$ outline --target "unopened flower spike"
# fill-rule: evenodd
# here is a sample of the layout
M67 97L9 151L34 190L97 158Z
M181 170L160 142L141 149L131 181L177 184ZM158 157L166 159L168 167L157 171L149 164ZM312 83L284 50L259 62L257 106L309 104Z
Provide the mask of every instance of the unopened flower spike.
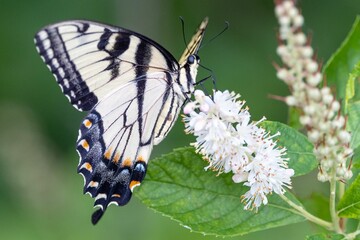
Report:
M319 161L319 168L318 179L321 181L328 181L333 177L337 180L346 180L351 178L352 174L350 166L346 161L352 156L353 151L350 147L351 134L345 129L346 123L345 117L341 115L340 104L332 93L330 88L325 85L321 87L320 85L323 79L320 65L316 60L313 48L309 45L309 41L305 34L301 29L304 23L304 19L293 0L278 0L275 11L280 26L279 31L280 44L277 49L277 53L280 57L283 63L283 67L277 67L277 77L289 86L291 94L285 98L286 104L301 109L302 114L299 121L307 130L308 139L315 145L314 153Z
M233 92L225 91L214 91L212 96L206 96L202 91L198 90L194 94L195 100L187 104L184 108L184 120L187 133L192 133L196 138L196 142L190 145L195 147L197 153L202 154L209 164L204 170L211 169L218 172L218 174L231 172L233 175L232 179L236 183L241 183L250 189L241 197L245 205L244 209L257 209L262 204L268 204L267 195L272 193L283 194L285 191L284 187L291 188L291 178L294 174L293 170L287 167L286 148L278 148L273 138L281 134L279 132L272 135L258 125L266 119L264 118L256 122L252 122L250 113L245 105L245 101L239 101L240 95Z

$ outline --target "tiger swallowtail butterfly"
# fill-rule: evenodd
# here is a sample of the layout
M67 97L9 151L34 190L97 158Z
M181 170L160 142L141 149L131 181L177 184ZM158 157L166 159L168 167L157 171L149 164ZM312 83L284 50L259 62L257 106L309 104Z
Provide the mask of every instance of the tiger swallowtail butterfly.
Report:
M35 45L41 57L54 76L62 91L76 109L88 112L80 127L76 146L80 159L77 170L84 178L84 193L88 193L95 201L94 206L100 208L92 214L92 223L96 224L110 204L121 206L128 203L132 195L133 189L142 182L146 173L147 165L153 146L159 144L165 137L173 126L183 104L193 93L200 59L197 55L209 18L205 18L178 61L164 48L154 41L138 33L126 29L88 21L66 21L47 26L38 32L35 37Z

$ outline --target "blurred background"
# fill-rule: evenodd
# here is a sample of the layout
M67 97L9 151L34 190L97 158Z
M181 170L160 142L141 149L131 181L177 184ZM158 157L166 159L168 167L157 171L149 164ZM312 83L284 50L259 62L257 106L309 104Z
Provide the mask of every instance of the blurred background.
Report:
M112 0L62 0L10 1L0 0L0 175L0 239L138 239L161 240L200 239L209 240L218 238L190 232L177 223L147 208L135 196L126 207L111 207L96 227L90 224L93 201L88 195L82 195L83 179L76 172L78 157L75 150L75 144L81 119L85 114L76 111L62 94L54 79L36 52L33 42L33 36L41 28L51 23L72 19L88 19L120 26L139 32L151 38L173 53L177 59L185 48L179 15L185 20L185 31L188 40L204 16L211 17L204 43L222 30L227 20L231 27L218 38L202 48L200 54L203 64L215 73L218 88L222 90L229 89L240 93L247 102L254 120L266 116L269 120L286 122L287 109L283 103L270 99L269 94L285 96L288 89L276 78L272 61L278 61L275 51L277 45L276 34L277 24L273 12L273 0L230 0L226 1L182 0L173 1L163 0L138 0L134 1ZM312 34L314 47L318 52L318 57L324 64L343 40L360 10L360 2L352 0L304 0L299 2L305 17L306 31ZM262 239L271 237L275 239L302 239L316 230L310 223L301 223L232 239ZM188 145L194 139L184 135L183 124L179 121L166 139L153 150L152 158L168 152L174 148ZM306 199L312 197L311 192L326 189L324 185L314 185L315 175L294 179L294 190L306 204ZM210 74L207 70L200 69L199 79Z

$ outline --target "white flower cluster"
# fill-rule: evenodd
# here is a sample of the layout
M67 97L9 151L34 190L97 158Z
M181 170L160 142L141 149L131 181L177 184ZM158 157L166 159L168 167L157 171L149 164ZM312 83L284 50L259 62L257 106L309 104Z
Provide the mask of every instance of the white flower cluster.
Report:
M185 114L184 119L187 133L193 133L196 137L196 142L192 144L196 148L197 152L202 154L209 163L208 168L219 171L219 174L223 172L233 172L232 180L236 183L242 182L251 189L242 196L243 201L246 202L245 209L256 209L262 204L267 204L268 201L266 195L273 192L282 195L285 191L284 186L291 189L291 178L294 174L293 169L288 169L287 163L288 159L284 157L286 154L286 148L278 148L273 138L281 133L271 135L258 125L263 119L255 123L250 121L250 114L244 106L245 102L238 100L240 95L227 91L215 91L212 97L206 96L201 90L196 90L194 94L195 100L187 104L184 109Z
M318 64L314 56L314 52L306 36L301 29L304 23L304 19L292 0L279 1L275 9L275 13L278 19L280 26L279 32L280 44L277 49L277 52L285 66L277 69L277 77L288 85L292 95L285 98L287 105L300 108L302 112L300 119L300 123L306 127L309 140L313 143L315 147L314 152L320 162L318 178L321 181L328 181L336 170L335 177L339 180L352 178L352 173L346 162L354 151L349 147L351 135L345 130L346 122L340 111L340 104L334 97L329 87L325 86L320 88L319 85L323 78Z

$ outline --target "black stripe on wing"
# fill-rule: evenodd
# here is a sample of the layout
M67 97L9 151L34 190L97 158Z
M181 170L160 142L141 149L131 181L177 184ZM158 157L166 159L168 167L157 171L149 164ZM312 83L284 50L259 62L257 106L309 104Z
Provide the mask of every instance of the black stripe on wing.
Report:
M35 35L35 44L40 55L55 77L64 94L66 95L73 106L80 110L86 111L92 109L93 107L98 101L97 97L94 93L90 92L88 87L78 70L76 66L72 61L69 55L63 39L56 26L50 26L42 30ZM88 23L73 25L77 27L76 37L80 37L86 32L89 27Z
M146 44L145 42L141 42L138 46L135 59L137 63L141 66L148 66L151 58L150 45ZM144 94L146 85L146 81L138 81L136 82L137 86L137 93L138 107L139 125L142 126L143 109ZM145 76L146 74L147 69L143 68L137 68L135 72L137 77L138 76ZM142 129L140 126L139 131L139 135L142 136Z
M74 107L82 111L90 111L106 94L109 90L105 88L109 82L120 77L120 82L124 82L133 80L126 76L122 78L121 74L127 73L133 71L140 71L145 72L151 67L171 72L176 72L179 68L178 64L172 55L160 45L148 38L135 32L125 29L87 21L69 21L48 26L36 34L35 38L35 42L37 49L43 60L47 65L55 77L63 92ZM150 66L139 60L151 58L150 46L155 48L161 55L159 65L153 60L154 66ZM136 45L132 44L132 49L129 48L132 41L139 42L140 49L136 49ZM142 45L149 50L144 52L140 51Z
M111 76L110 80L112 80L119 76L120 59L118 57L122 54L129 48L130 42L130 38L128 34L123 34L115 33L108 29L105 29L103 34L102 34L98 43L97 46L98 49L107 52L109 55L109 57L104 59L110 62L106 69L104 70L108 70L111 71ZM115 34L116 34L115 41L115 43L109 49L109 44L110 38Z

